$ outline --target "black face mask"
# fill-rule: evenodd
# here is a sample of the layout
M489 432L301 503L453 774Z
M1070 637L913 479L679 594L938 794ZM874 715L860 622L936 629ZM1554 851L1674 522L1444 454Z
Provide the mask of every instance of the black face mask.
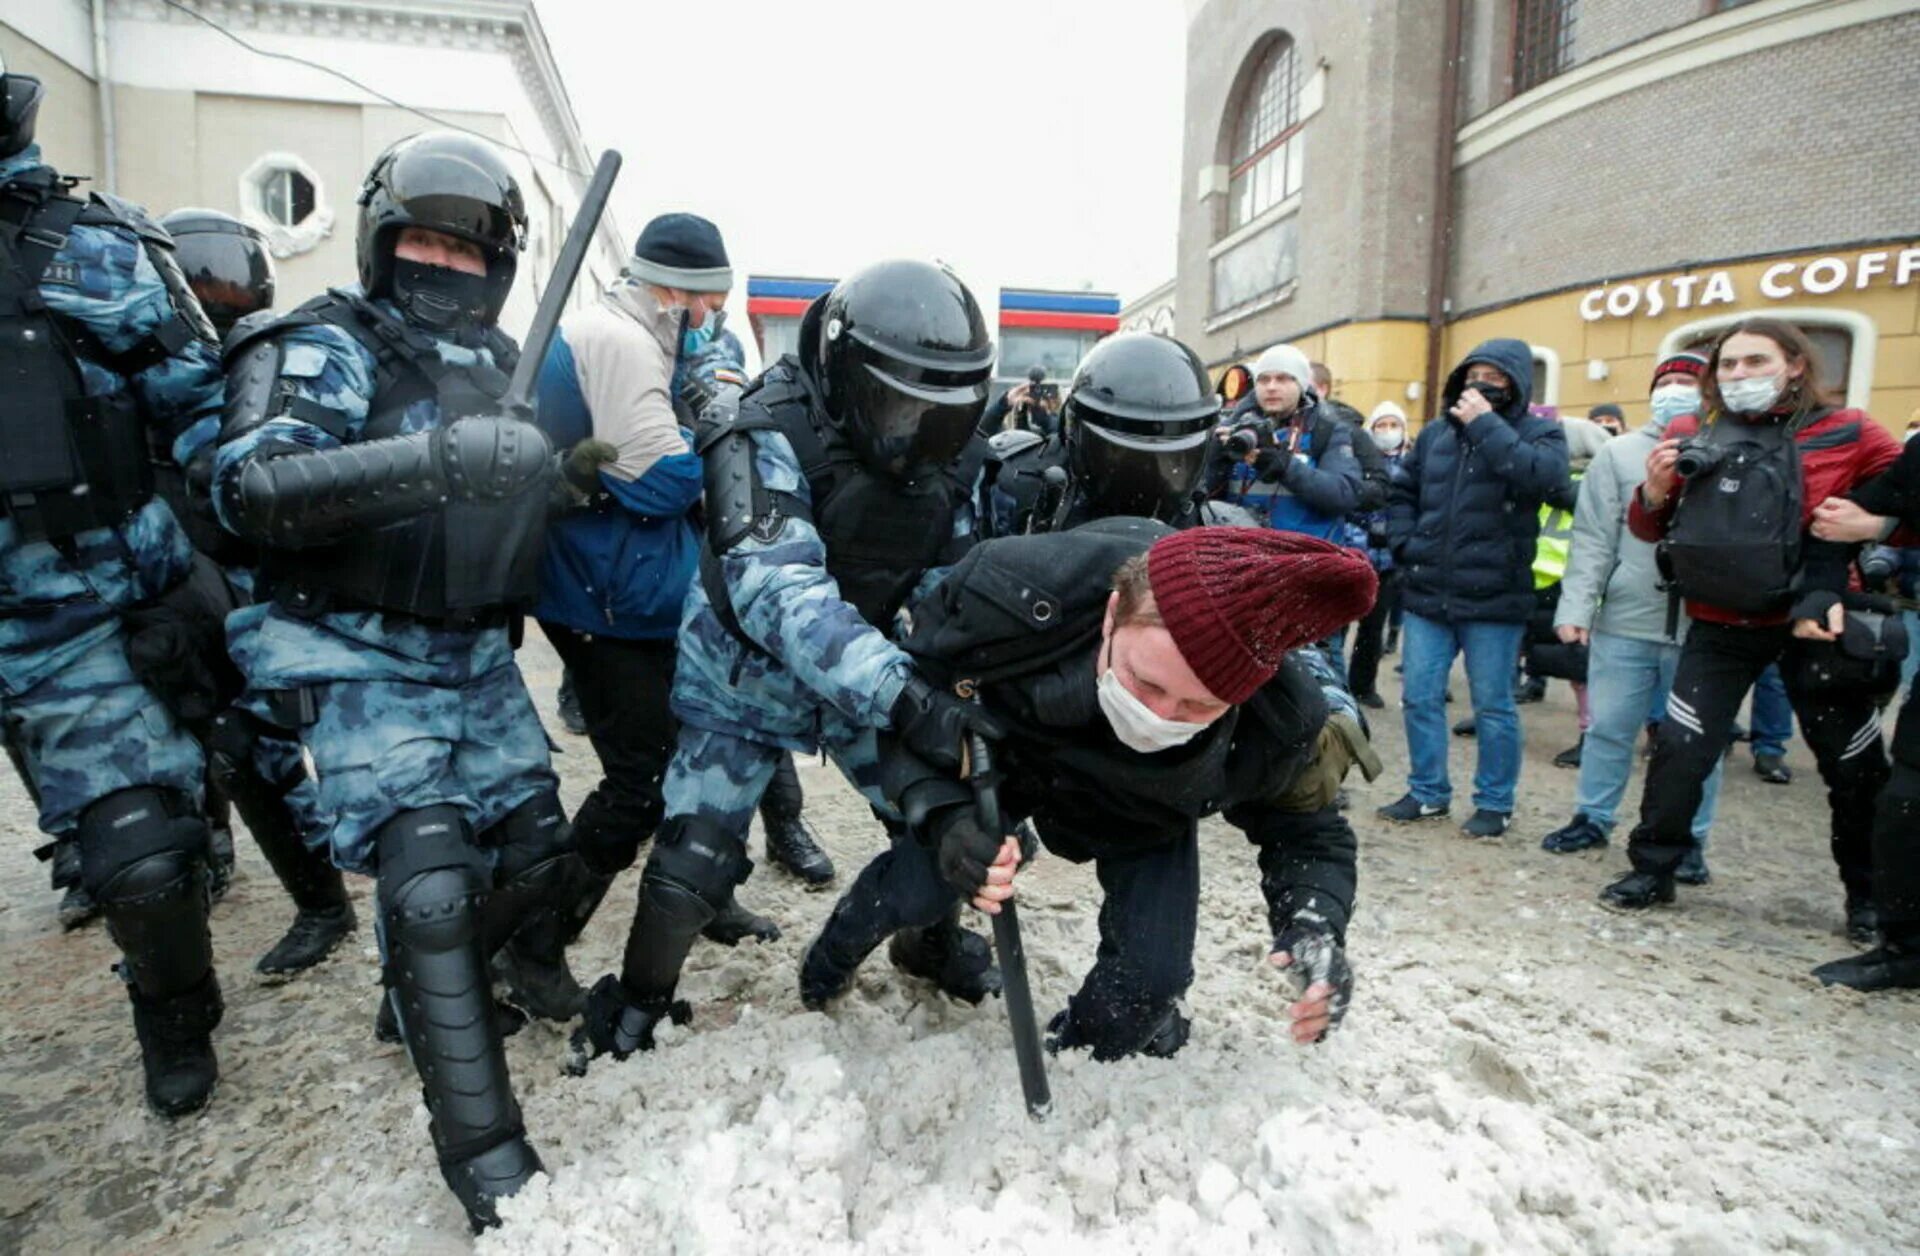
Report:
M1503 411L1512 399L1512 390L1500 385L1478 381L1466 383L1465 388L1479 392L1495 412Z
M394 262L393 299L410 321L432 331L447 333L476 328L485 315L488 295L488 276L473 275L443 267L396 258Z

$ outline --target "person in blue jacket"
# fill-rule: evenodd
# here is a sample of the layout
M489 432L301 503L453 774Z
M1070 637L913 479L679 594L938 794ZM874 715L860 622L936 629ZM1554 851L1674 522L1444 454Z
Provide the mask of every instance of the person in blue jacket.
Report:
M1534 370L1528 344L1500 338L1477 346L1447 379L1438 416L1421 430L1390 491L1389 536L1394 561L1403 572L1404 640L1404 716L1411 763L1408 794L1378 813L1395 822L1445 819L1451 812L1443 699L1454 656L1464 653L1478 735L1473 815L1462 828L1470 836L1496 838L1510 822L1521 761L1521 732L1512 690L1512 672L1534 599L1532 568L1543 503L1572 506L1569 453L1560 423L1528 412Z
M1253 512L1260 522L1275 529L1341 542L1348 540L1347 520L1361 505L1363 470L1353 451L1354 427L1338 420L1313 389L1310 364L1305 354L1290 344L1270 346L1255 363L1253 391L1243 397L1217 430L1219 452L1208 474L1209 497L1224 498Z
M616 873L632 865L663 816L662 782L677 730L669 705L683 605L698 564L700 541L693 513L702 496L702 463L693 448L679 391L689 376L741 369L738 341L726 333L714 336L733 277L720 233L711 221L688 213L669 213L647 224L620 279L588 310L567 320L543 363L537 397L539 422L561 450L576 503L549 524L534 614L571 675L603 777L573 818L585 873L568 910L538 921L532 945L544 956L558 956L585 925ZM585 1007L585 994L562 965L540 965L536 971L506 974L531 1011L565 1020ZM772 857L809 879L830 880L833 868L804 827L767 824ZM708 937L730 945L747 936L777 937L774 923L731 904L705 929Z

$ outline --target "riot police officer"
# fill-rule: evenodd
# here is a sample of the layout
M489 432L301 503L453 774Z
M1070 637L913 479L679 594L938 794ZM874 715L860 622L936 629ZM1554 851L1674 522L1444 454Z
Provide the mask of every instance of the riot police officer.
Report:
M487 961L531 914L551 907L576 863L545 737L511 653L512 609L530 600L552 470L549 444L537 428L500 410L517 350L495 324L514 278L527 224L521 192L503 157L482 139L437 131L400 140L377 159L359 195L358 285L332 290L230 347L227 415L213 469L213 500L225 525L260 546L259 601L232 616L228 638L247 681L240 709L298 740L314 771L316 817L338 866L375 875L388 1008L420 1074L442 1174L477 1229L496 1223L495 1199L515 1192L541 1168L513 1096L491 995Z
M311 805L312 788L300 762L297 743L272 737L241 711L223 711L209 719L187 721L209 757L208 810L216 847L232 865L231 835L226 833L229 800L239 809L252 836L297 907L296 919L283 938L256 963L265 976L285 977L317 965L351 933L357 922L341 874L324 855L303 845L299 814ZM254 329L270 321L275 292L275 270L263 236L257 229L214 209L185 208L172 211L161 220L175 241L176 259L218 336L225 342L244 319ZM190 493L186 474L168 455L157 458L158 484L200 553L219 566L228 611L250 600L256 555L250 545L219 526L208 506L205 489L217 432L210 424L195 454L195 485ZM216 642L224 668L225 638Z
M166 632L194 625L160 622L191 573L193 552L168 503L155 495L149 440L167 444L220 411L221 379L212 333L173 259L170 239L137 207L102 194L76 198L72 183L43 162L32 136L44 87L0 65L0 375L5 381L0 427L0 726L17 755L46 833L77 838L82 885L99 905L118 948L142 1055L148 1101L162 1115L177 1116L205 1106L218 1074L210 1036L223 1012L207 921L209 832L200 810L203 755L160 696L134 671L136 613Z
M767 370L741 398L722 388L703 409L695 442L705 458L707 545L683 620L672 700L681 727L664 785L666 818L646 864L622 969L594 985L575 1045L581 1056L649 1049L659 1020L688 1014L672 997L689 947L750 869L744 841L753 808L784 753L824 748L875 804L885 805L872 774L881 728L952 763L971 709L925 683L889 635L901 605L969 547L975 533L972 500L985 450L976 434L995 356L979 306L960 280L942 267L904 259L864 267L813 303L802 319L798 353Z

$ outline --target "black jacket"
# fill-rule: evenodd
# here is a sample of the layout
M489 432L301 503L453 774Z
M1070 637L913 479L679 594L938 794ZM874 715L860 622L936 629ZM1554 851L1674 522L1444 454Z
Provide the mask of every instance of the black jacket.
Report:
M1394 558L1403 571L1403 607L1431 620L1525 622L1534 606L1532 570L1543 503L1572 501L1566 438L1558 422L1527 413L1532 381L1532 354L1524 342L1502 339L1481 344L1449 375L1437 416L1421 430L1390 492L1389 530ZM1501 410L1464 427L1448 413L1463 391L1467 369L1476 362L1495 366L1514 382L1514 394Z
M1118 743L1097 704L1097 668L1101 619L1111 572L1128 553L1139 553L1167 529L1148 521L1113 519L1068 532L1003 538L978 545L913 611L914 630L904 646L928 678L941 685L979 676L979 700L1008 723L1011 734L998 745L1002 808L1008 823L1030 816L1049 850L1075 861L1120 855L1186 838L1205 815L1221 814L1258 844L1282 846L1285 886L1319 893L1337 930L1343 932L1355 889L1355 838L1336 810L1306 815L1281 811L1275 804L1311 761L1328 708L1314 678L1290 659L1259 692L1183 747L1147 756ZM882 784L912 820L972 797L967 789L883 737Z

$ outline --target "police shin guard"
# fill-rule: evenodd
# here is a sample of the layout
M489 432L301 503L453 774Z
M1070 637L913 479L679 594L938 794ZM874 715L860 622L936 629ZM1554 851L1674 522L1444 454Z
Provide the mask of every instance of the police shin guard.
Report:
M587 997L567 965L565 948L577 939L612 880L595 875L571 848L570 829L557 796L547 793L525 803L483 835L483 845L500 848L499 883L489 902L483 921L483 936L494 970L508 986L510 1001L531 1014L548 1020L567 1021L584 1009Z
M101 906L110 934L124 955L119 970L128 987L150 1105L163 1116L179 1116L205 1107L218 1076L210 1034L222 1018L223 1004L212 964L206 864L209 835L202 817L173 814L162 790L142 786L117 792L87 808L79 824L83 883Z
M487 898L486 873L457 808L442 806L407 812L388 822L378 834L378 900L387 953L386 981L408 1052L422 1081L434 1145L444 1178L462 1205L475 1232L499 1223L493 1201L517 1192L543 1166L526 1139L521 1113L513 1096L482 947L481 917Z
M732 889L750 868L739 837L700 817L672 817L663 825L643 873L637 910L624 953L622 973L598 981L589 997L584 1024L574 1037L575 1072L584 1072L585 1060L607 1053L619 1059L654 1046L654 1030L663 1018L684 1024L691 1010L672 997L692 943L730 899Z

